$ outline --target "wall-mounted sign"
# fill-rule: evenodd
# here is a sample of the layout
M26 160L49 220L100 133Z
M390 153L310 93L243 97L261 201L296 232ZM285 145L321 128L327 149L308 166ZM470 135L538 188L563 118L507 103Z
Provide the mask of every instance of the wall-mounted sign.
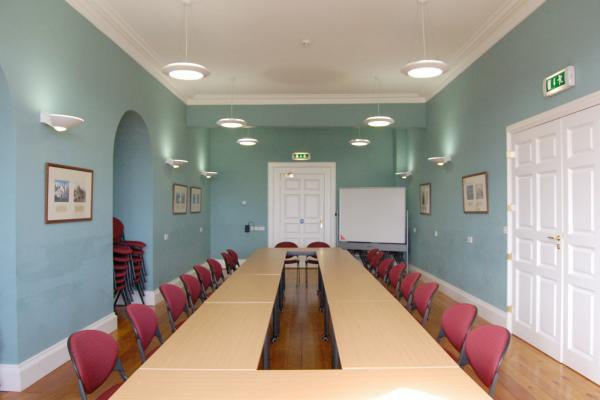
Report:
M295 161L309 161L311 158L311 154L308 152L293 152L292 155L292 160Z
M574 66L569 66L545 78L543 84L543 88L544 96L549 97L575 86L575 70Z

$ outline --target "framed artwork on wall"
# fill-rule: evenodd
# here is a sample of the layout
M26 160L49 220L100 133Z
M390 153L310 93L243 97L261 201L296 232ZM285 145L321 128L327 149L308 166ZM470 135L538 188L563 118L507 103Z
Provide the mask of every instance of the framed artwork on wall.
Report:
M196 187L190 187L190 213L200 213L202 210L202 188Z
M420 184L419 196L420 214L425 215L431 215L431 183Z
M83 221L88 221L92 220L93 214L93 171L88 169L57 164L47 163L46 166L45 183L46 187L45 192L45 224L55 223Z
M489 211L488 191L487 172L478 173L462 177L462 185L463 207L464 213L488 213Z
M188 187L184 185L178 184L173 184L173 195L172 210L173 214L186 214L187 212Z

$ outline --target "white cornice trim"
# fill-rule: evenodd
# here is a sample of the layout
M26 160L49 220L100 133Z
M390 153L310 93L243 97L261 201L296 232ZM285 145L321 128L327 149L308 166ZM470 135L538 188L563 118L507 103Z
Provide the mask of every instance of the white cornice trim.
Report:
M183 102L187 103L185 97L172 83L167 76L162 73L161 68L162 66L160 58L142 38L128 25L108 3L96 0L64 0L118 46L143 68L177 97Z
M392 94L382 95L360 94L292 94L270 95L237 95L235 99L235 105L289 105L312 104L414 104L425 103L426 99L418 94L408 93L406 94ZM196 95L188 101L187 105L229 105L231 102L231 95Z
M455 55L452 59L448 60L451 67L447 74L445 74L441 80L439 85L432 94L427 97L427 101L436 95L504 37L543 4L547 0L508 0L503 7L497 10L482 26L476 33Z

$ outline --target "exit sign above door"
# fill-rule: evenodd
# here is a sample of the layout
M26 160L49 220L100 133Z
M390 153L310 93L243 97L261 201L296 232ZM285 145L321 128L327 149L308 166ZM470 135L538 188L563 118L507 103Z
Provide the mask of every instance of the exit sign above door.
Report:
M575 86L575 70L574 66L569 66L545 78L543 85L544 96L549 97L559 93L574 86Z
M297 161L309 161L311 158L311 154L308 152L293 152L292 155L292 160Z

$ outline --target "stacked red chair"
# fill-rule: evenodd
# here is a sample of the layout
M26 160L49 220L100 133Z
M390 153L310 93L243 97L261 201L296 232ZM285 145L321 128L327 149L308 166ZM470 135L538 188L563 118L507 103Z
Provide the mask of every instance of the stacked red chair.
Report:
M117 218L113 218L113 234L114 274L115 300L114 305L116 305L121 296L125 305L130 304L133 298L133 291L137 290L140 296L141 302L144 303L144 288L147 274L144 259L144 253L145 243L138 241L131 241L125 240L123 223ZM127 277L124 283L122 276ZM127 274L123 275L124 271Z
M118 246L113 246L113 271L114 293L114 300L113 307L115 307L120 297L125 305L132 303L131 293L128 286L129 260L129 254L130 250L128 247Z

